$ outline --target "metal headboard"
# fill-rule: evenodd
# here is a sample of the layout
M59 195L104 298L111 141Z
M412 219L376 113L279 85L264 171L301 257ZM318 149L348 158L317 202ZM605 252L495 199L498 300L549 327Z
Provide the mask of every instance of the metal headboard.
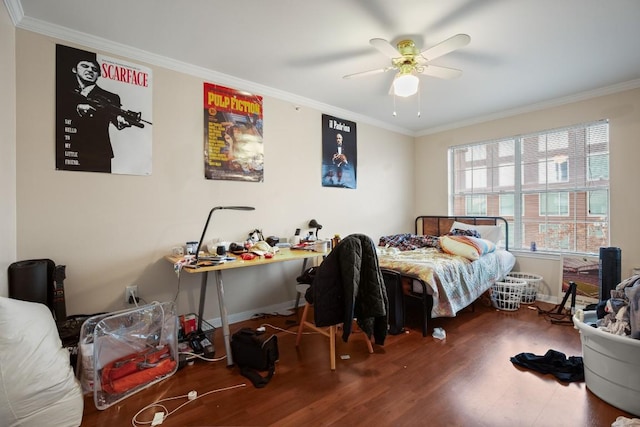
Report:
M415 233L419 235L429 235L440 236L448 233L455 221L473 225L497 225L504 228L504 235L505 249L509 250L508 229L508 224L506 219L502 217L492 216L450 216L425 215L419 216L415 219Z

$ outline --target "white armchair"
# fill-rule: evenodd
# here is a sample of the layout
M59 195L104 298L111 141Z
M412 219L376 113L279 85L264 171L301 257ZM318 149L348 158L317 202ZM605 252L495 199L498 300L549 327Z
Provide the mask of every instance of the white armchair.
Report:
M0 419L3 425L12 427L23 426L80 426L82 419L84 401L80 385L76 379L70 361L69 353L62 345L52 314L47 305L3 297L0 297Z

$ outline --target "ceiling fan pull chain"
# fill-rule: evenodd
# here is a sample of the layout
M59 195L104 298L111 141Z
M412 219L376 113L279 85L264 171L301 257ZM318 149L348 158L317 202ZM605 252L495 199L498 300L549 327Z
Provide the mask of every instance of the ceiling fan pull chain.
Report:
M395 117L397 116L396 109L396 96L394 92L393 97L393 111L392 115Z
M421 94L419 90L418 93L418 107L417 116L420 117L421 117Z

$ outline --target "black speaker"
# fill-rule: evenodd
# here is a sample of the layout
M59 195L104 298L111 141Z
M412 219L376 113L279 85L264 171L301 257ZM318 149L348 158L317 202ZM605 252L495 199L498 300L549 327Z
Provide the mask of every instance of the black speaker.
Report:
M601 247L599 250L599 275L600 297L600 301L605 301L610 299L611 290L615 289L617 285L621 282L621 249L616 247Z
M15 262L8 267L9 297L16 299L44 304L51 309L53 307L54 289L54 281L55 263L49 259L38 259Z

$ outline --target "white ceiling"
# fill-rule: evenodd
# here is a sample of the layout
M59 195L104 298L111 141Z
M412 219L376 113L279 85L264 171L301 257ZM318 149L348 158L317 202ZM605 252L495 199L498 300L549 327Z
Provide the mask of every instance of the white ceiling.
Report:
M313 107L348 120L363 121L411 135L417 135L600 94L640 86L640 1L634 0L242 0L4 0L16 26L136 60L202 76L206 81L292 101L292 105ZM434 60L432 64L462 69L464 74L453 81L421 76L420 118L418 97L396 98L397 117L393 117L394 98L387 94L394 72L346 80L343 75L388 66L391 61L368 44L371 38L384 38L394 43L408 36L423 50L461 32L471 36L470 45Z

